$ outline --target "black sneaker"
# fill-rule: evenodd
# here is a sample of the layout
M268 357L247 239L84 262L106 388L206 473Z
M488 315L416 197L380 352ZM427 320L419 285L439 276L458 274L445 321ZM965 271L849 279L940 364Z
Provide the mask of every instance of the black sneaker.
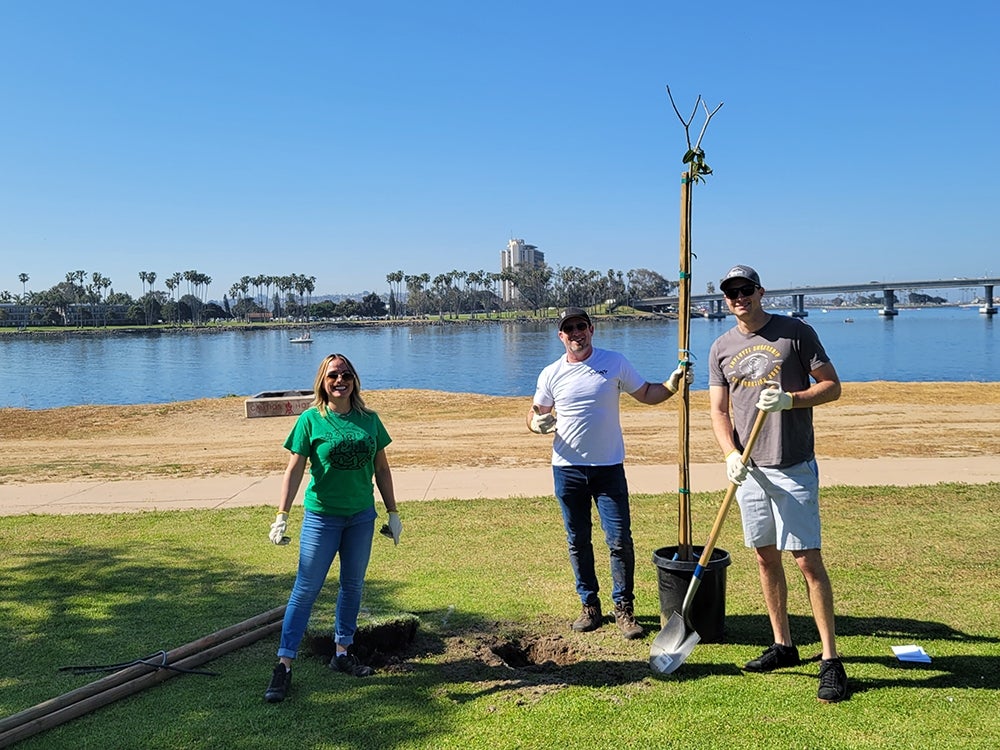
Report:
M819 680L818 701L825 703L832 703L839 702L847 698L848 694L847 676L840 658L835 658L827 660L822 660L819 673Z
M353 654L346 653L336 654L330 663L330 668L338 670L356 677L366 677L372 675L375 671L369 666L361 663Z
M265 693L265 701L271 703L276 703L284 700L290 688L291 678L291 670L285 667L280 661L275 667L269 684Z
M795 646L787 646L775 643L766 649L761 656L746 663L743 669L753 672L768 672L779 668L797 666L800 662L798 651Z
M643 629L637 622L634 614L633 605L629 603L615 603L614 615L616 623L624 638L629 640L640 638L644 633Z
M603 621L603 617L600 602L593 605L583 605L580 616L570 625L573 631L580 632L586 632L594 630L600 627Z

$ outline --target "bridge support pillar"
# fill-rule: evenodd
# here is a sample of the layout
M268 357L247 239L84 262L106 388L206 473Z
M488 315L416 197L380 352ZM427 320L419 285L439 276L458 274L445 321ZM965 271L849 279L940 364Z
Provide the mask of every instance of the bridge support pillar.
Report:
M728 315L727 310L723 309L723 299L718 299L709 301L707 318L712 319L723 319Z
M997 308L993 303L993 293L994 289L993 285L985 285L984 290L984 296L985 302L984 306L980 308L979 313L987 315L993 315L997 313Z
M804 294L793 294L793 309L790 313L792 317L803 318L808 316L808 312L804 309Z
M898 315L898 310L894 308L895 298L894 290L890 289L884 289L884 307L879 310L879 315L890 317Z

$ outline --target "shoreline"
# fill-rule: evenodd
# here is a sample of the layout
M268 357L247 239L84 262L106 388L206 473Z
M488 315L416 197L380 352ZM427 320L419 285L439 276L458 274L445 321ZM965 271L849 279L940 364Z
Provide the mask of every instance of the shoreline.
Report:
M173 324L76 327L45 326L22 329L0 326L0 338L23 338L57 336L100 336L162 334L210 334L230 331L305 330L329 330L366 328L390 326L436 326L543 323L555 320L554 309L551 314L533 315L525 312L488 314L477 317L450 318L433 315L418 317L342 320L320 320L305 322L293 322L279 321L264 323L233 322L177 325ZM615 314L592 313L595 322L678 320L677 312L647 312L638 310L634 312ZM980 308L982 303L947 302L940 304L894 304L896 310L956 309ZM808 312L865 311L879 311L882 305L807 305L803 307ZM782 315L789 305L771 305L766 309L770 314ZM726 310L725 317L732 317Z
M555 314L534 316L522 313L512 314L501 314L490 316L453 318L432 316L397 318L345 320L320 320L307 322L294 322L246 323L240 322L194 325L190 324L138 326L133 325L82 327L35 327L24 329L0 327L0 337L22 338L54 336L99 336L161 334L209 334L233 331L250 332L278 330L285 331L353 329L395 326L449 326L464 325L549 323L555 321ZM618 314L593 314L595 321L606 322L646 320L677 320L677 313L647 313L638 312Z

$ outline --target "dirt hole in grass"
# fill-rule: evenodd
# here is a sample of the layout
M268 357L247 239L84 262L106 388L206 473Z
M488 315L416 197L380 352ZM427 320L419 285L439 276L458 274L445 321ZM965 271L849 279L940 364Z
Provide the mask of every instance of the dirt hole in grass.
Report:
M376 669L392 670L401 668L404 663L403 654L414 640L418 627L418 619L412 614L388 619L377 624L363 623L355 634L354 645L349 649L361 663ZM327 662L333 657L336 648L333 638L328 635L314 635L307 632L303 641L309 652Z
M552 670L578 663L577 655L561 636L540 636L501 641L489 645L489 650L509 667L515 669L526 669L537 668L547 670Z

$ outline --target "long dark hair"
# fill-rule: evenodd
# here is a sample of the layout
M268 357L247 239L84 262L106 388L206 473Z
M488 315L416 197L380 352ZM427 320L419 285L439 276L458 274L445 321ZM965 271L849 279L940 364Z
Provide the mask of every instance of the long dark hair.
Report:
M370 413L361 396L361 380L355 367L347 357L340 353L333 353L326 356L320 363L314 383L314 400L312 405L316 407L323 416L327 415L329 402L327 392L324 385L328 368L332 361L340 360L346 364L349 370L354 376L353 386L350 396L351 408L364 413Z

